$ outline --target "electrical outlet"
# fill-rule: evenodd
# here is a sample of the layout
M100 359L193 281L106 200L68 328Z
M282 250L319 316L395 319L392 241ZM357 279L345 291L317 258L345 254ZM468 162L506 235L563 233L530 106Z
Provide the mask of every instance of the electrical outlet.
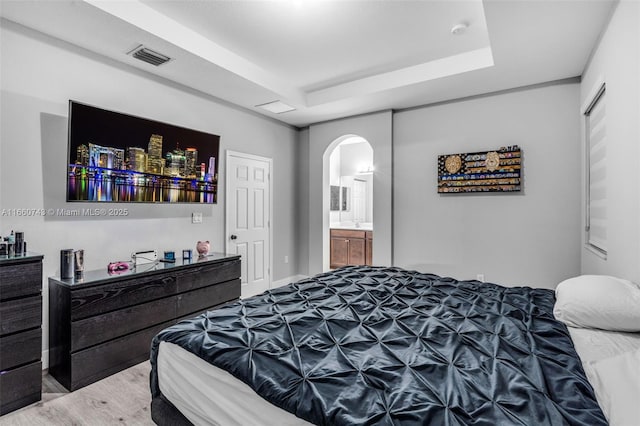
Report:
M289 257L288 256L284 256L284 262L286 265L289 261Z
M477 281L484 282L485 280L484 274L477 274L476 279Z
M195 224L201 224L203 221L203 216L201 212L193 212L192 215L192 223Z

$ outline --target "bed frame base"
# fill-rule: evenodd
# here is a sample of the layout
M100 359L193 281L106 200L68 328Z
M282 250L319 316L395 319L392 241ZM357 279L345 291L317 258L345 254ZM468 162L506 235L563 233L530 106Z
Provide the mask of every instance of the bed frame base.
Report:
M170 402L162 395L152 398L151 407L151 419L159 426L193 426L193 424Z

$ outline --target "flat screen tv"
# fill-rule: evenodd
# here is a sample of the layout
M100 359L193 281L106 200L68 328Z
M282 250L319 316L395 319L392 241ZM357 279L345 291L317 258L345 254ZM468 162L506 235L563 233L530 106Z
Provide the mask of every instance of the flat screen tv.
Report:
M91 202L184 203L212 204L217 202L218 160L220 136L143 118L106 110L69 100L69 116L67 178L67 201Z

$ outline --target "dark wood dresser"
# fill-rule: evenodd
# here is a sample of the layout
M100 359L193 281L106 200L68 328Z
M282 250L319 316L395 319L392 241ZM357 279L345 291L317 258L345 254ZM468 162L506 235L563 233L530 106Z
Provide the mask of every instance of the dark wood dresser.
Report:
M50 350L49 373L64 386L72 391L82 387L148 359L151 341L158 332L184 318L194 316L211 308L239 298L241 290L240 277L241 273L240 256L235 255L213 254L201 259L187 260L170 263L144 264L124 273L110 275L106 270L85 272L82 280L49 278L49 334Z
M42 255L30 252L25 255L16 257L0 256L0 416L41 399L42 377L42 332L41 328L42 318Z

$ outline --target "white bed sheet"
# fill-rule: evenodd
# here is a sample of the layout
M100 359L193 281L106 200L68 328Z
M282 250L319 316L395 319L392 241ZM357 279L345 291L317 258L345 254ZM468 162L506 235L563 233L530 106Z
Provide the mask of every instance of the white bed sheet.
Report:
M593 388L598 402L611 426L640 426L640 333L617 332L602 330L568 327L577 352L580 357L587 377Z
M271 404L254 392L250 387L227 372L214 366L176 345L168 342L160 342L157 362L159 386L163 395L195 425L244 426L271 426L275 425L290 426L307 426L311 424L282 409Z
M615 356L630 351L640 349L640 333L621 332L583 328L568 327L568 329L577 352L580 357L583 364Z

